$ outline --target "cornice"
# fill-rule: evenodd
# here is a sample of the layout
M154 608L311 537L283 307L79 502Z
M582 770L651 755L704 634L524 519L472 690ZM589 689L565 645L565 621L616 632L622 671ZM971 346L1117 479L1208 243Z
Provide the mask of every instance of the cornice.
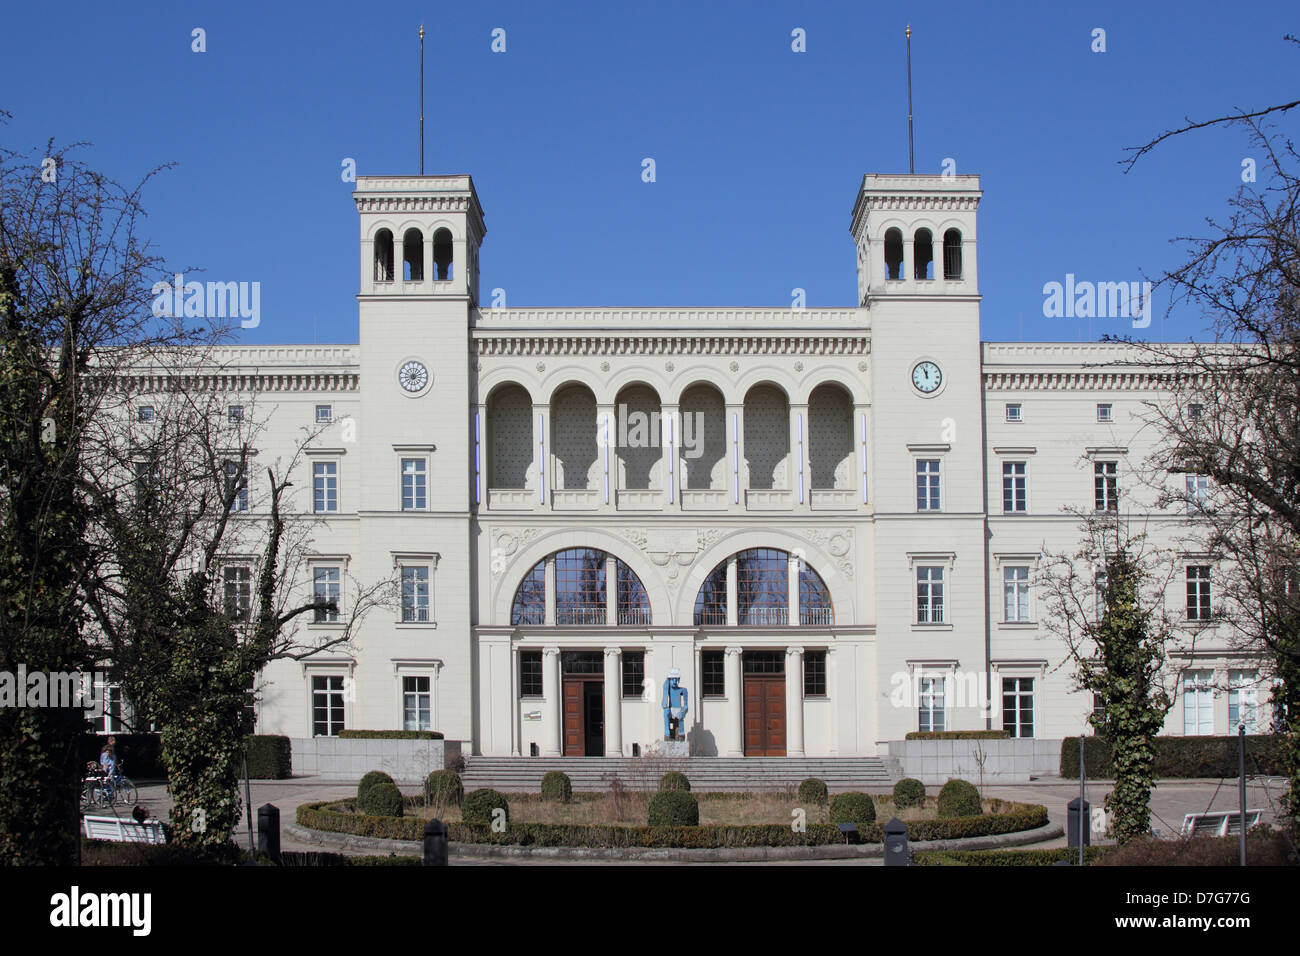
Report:
M1077 370L1046 370L1036 369L996 371L986 369L982 375L987 391L1147 391L1169 389L1178 377L1173 372L1157 372L1132 369L1123 371Z
M479 357L567 355L580 356L609 355L771 355L860 356L870 354L870 334L811 334L804 332L785 334L742 334L696 335L674 334L630 336L617 332L601 334L518 334L474 332L472 338L474 354Z

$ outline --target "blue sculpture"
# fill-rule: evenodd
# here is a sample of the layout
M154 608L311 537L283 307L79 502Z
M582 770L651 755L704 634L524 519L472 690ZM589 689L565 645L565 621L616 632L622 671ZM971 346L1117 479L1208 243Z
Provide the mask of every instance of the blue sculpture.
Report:
M663 686L662 706L664 710L665 740L684 740L683 726L688 709L688 691L679 685L681 674L679 668L670 668Z

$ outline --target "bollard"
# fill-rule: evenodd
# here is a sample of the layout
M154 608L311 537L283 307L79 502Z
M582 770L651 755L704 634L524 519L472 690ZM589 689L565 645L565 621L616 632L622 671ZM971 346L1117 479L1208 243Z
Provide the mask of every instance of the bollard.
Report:
M883 831L885 866L907 866L911 863L907 837L907 826L896 817L884 824Z
M446 825L438 819L432 819L425 825L423 837L423 866L448 866L448 833Z
M1068 815L1067 826L1068 846L1073 847L1089 846L1091 823L1089 802L1075 798L1068 803Z
M268 803L258 808L257 815L257 844L258 852L267 854L276 865L281 864L280 837L280 811L275 805Z

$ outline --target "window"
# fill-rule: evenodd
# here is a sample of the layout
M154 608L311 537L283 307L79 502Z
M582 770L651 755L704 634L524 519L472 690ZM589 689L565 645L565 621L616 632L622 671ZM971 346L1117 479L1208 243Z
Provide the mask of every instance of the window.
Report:
M431 713L431 679L427 676L408 676L403 678L403 730L432 730Z
M315 406L315 421L318 423L329 423L333 421L332 409L332 405L326 404L319 404Z
M339 732L344 729L344 677L339 675L313 676L312 681L312 712L313 736L338 736Z
M140 405L137 410L137 422L146 423L154 422L156 418L156 414L154 406L148 405Z
M941 732L945 730L945 678L941 676L921 676L919 680L918 709L919 713L918 730L922 732Z
M788 588L789 557L787 552L771 549L754 549L737 554L737 584L738 624L743 625L769 626L788 624L789 593Z
M641 698L644 693L644 670L645 662L644 651L623 651L622 656L622 696L626 698Z
M1213 672L1209 670L1189 670L1184 673L1183 690L1184 724L1184 736L1213 735L1213 693L1212 684Z
M1003 727L1011 737L1033 737L1033 679L1028 677L1014 677L1002 679L1003 715Z
M1187 503L1187 511L1192 514L1205 510L1209 495L1209 476L1200 474L1187 474L1185 478L1185 483Z
M227 412L228 422L232 424L241 424L244 420L244 407L241 405L229 405Z
M805 651L803 655L804 669L804 697L827 697L826 658L826 651L822 650Z
M1191 403L1188 406L1187 415L1188 421L1199 421L1203 415L1203 405L1198 403Z
M1005 421L1010 422L1017 423L1022 421L1022 405L1019 403L1009 403L1005 405Z
M1188 621L1209 621L1212 616L1210 582L1211 570L1210 566L1197 565L1186 567L1186 578L1187 616Z
M427 506L426 481L426 460L422 458L405 458L401 460L402 492L402 510L424 510Z
M338 466L336 462L315 462L313 466L313 492L314 512L338 512Z
M828 626L834 623L833 607L829 591L822 578L806 562L799 560L799 623L803 625Z
M313 571L313 598L317 601L335 601L335 609L319 608L314 609L314 623L337 623L340 618L338 604L340 597L340 569L336 567L315 567Z
M555 555L556 577L556 623L563 625L603 625L606 621L606 552L588 548L577 548L559 552Z
M647 625L651 623L650 601L643 584L633 570L621 561L616 561L617 588L616 592L618 620L619 625Z
M406 566L401 569L401 619L403 623L423 623L429 621L430 604L429 597L429 568L425 566Z
M694 626L713 625L725 625L727 621L727 562L723 561L706 578L697 594L694 612Z
M918 459L916 463L917 511L936 511L940 509L940 461L932 459Z
M541 697L543 693L543 664L541 651L521 651L519 656L520 666L520 697Z
M1104 696L1095 692L1092 695L1092 715L1098 719L1104 719L1105 713L1105 700Z
M1003 568L1004 588L1004 621L1009 622L1026 622L1030 621L1029 598L1029 568L1025 566L1009 566Z
M1095 619L1098 623L1104 620L1107 608L1106 594L1108 577L1105 571L1097 571L1094 576L1095 614Z
M1253 670L1229 670L1229 731L1236 734L1239 724L1245 723L1246 734L1254 734L1259 732L1257 720L1257 693L1258 673Z
M94 732L102 734L128 733L127 725L123 718L125 707L124 697L120 683L107 678L95 682L95 687L99 697L99 706L93 721Z
M1099 511L1118 511L1118 482L1117 471L1118 463L1114 461L1100 461L1094 463L1094 484L1095 508Z
M702 696L706 698L711 697L717 698L725 696L725 671L724 652L719 650L706 650L701 652L702 674Z
M1003 477L1003 503L1004 513L1023 513L1027 511L1027 464L1023 462L1004 462L1002 467Z
M1096 404L1097 421L1101 423L1111 423L1113 420L1113 406L1110 404Z
M135 486L137 507L144 510L151 510L156 502L156 497L161 487L161 478L159 469L156 463L148 461L139 461L134 463Z
M234 488L234 496L231 501L231 512L237 512L249 511L248 481L246 475L238 462L227 460L224 464L225 494L229 495Z
M943 593L944 583L944 568L939 566L923 566L917 568L917 622L921 624L934 623L943 623L944 619Z
M248 621L251 604L251 569L246 566L228 566L223 569L223 608L226 615L231 621L242 622Z
M516 592L512 606L511 619L511 626L526 625L541 625L545 623L545 560L535 565L525 577Z

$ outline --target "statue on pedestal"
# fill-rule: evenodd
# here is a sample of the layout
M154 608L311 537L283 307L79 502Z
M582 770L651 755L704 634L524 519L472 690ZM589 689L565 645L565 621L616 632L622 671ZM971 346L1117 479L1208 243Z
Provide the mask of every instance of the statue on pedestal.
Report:
M662 706L664 710L664 740L685 740L684 729L685 716L688 710L688 691L679 685L681 674L679 668L670 668L663 686Z

